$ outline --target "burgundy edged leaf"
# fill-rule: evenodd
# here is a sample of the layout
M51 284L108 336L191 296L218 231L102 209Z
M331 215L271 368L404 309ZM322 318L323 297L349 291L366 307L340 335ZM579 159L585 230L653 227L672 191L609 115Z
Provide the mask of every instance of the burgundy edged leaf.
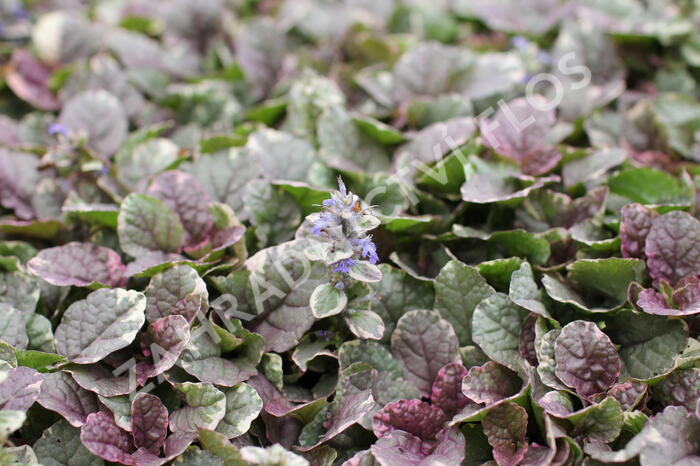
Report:
M524 173L531 175L540 175L552 169L562 157L560 153L547 145L547 137L551 134L556 122L555 114L553 109L543 110L539 109L547 103L544 98L540 96L528 96L528 98L518 98L501 105L492 119L480 122L484 143L498 153L519 163ZM535 106L531 104L534 99L539 105Z
M482 422L483 429L489 443L493 448L493 456L499 466L515 466L521 463L528 448L528 444L526 440L527 424L528 417L525 409L512 402L505 402L490 410Z
M0 410L7 410L26 411L38 398L45 375L40 373L35 370L28 367L21 366L7 370L7 377L0 384Z
M107 461L121 463L127 465L134 465L136 464L130 453L132 449L132 441L130 435L116 425L111 415L104 412L97 412L89 415L85 424L81 427L80 437L82 444L93 454Z
M656 280L668 280L673 286L681 279L700 272L700 221L686 212L680 211L673 211L657 217L653 220L645 242L645 249L647 257L647 267L652 278Z
M522 386L522 381L516 373L509 369L493 361L489 361L483 365L470 368L466 377L464 377L462 388L463 393L470 399L477 403L482 403L491 404L518 393Z
M71 242L61 246L41 250L38 255L28 261L27 266L28 270L52 285L61 286L87 286L98 284L114 287L120 286L123 282L125 267L119 255L111 249L89 243Z
M195 269L187 265L181 264L170 268L153 276L144 293L147 299L146 310L146 319L152 323L163 317L173 315L181 315L189 322L193 321L197 313L205 310L208 306L208 294L206 285Z
M575 389L577 393L585 397L604 392L616 381L621 369L621 363L615 347L609 338L594 323L578 320L564 326L554 345L555 361L555 372L557 376L564 384Z
M694 301L697 290L697 280L696 283L687 286L683 288L674 290L673 295L673 301L679 308L675 308L668 304L666 299L662 294L651 288L639 291L636 303L638 307L648 314L667 316L687 316L700 313L700 300Z
M540 317L537 314L531 313L525 320L520 330L519 339L519 351L521 356L534 367L538 366L537 354L535 344L537 319Z
M432 386L431 399L431 404L442 409L447 416L451 417L471 402L462 391L462 382L468 371L460 362L453 362L440 369Z
M425 442L414 435L400 430L394 431L389 435L378 439L371 449L372 456L381 466L393 466L397 465L408 466L439 465L458 465L464 461L466 447L464 435L455 427L443 429L437 436L436 442Z
M171 170L157 176L151 184L146 193L160 200L178 215L184 229L184 246L193 246L197 245L207 238L213 227L213 219L209 211L211 200L208 193L192 175L176 170Z
M147 393L139 393L134 399L131 406L131 426L134 443L137 448L144 448L154 454L158 454L166 439L168 428L168 411L158 397Z
M652 222L659 214L655 211L642 206L641 204L634 203L625 205L621 211L620 233L621 243L621 250L623 257L645 259L645 242L651 228Z
M137 363L135 367L136 379L139 385L143 385L148 378L154 377L168 370L174 366L183 349L190 339L189 323L182 315L170 315L157 320L151 324L142 342L143 352L151 358L153 362L143 361Z
M54 111L60 108L60 104L56 96L49 86L52 76L52 70L25 50L21 49L16 49L13 53L9 64L5 74L5 79L7 84L18 97L41 110L50 111Z
M85 424L88 416L92 413L97 412L99 408L96 395L93 393L84 389L73 379L69 373L61 371L53 373L47 375L41 387L41 391L37 400L37 402L45 408L56 412L60 414L74 427L80 427Z
M371 394L371 390L364 390L354 393L345 395L338 403L333 403L329 409L328 416L324 425L327 431L321 436L316 444L309 446L299 448L303 451L307 451L315 447L332 439L346 430L352 425L360 422L365 414L371 411L374 405L374 400Z
M399 400L386 405L374 415L372 422L373 431L378 438L384 437L396 430L401 430L412 434L424 440L433 440L449 419L443 410L419 399Z
M617 400L623 410L628 410L632 409L640 403L647 392L647 385L641 382L630 380L623 383L619 383L612 386L607 392L607 396L611 396Z

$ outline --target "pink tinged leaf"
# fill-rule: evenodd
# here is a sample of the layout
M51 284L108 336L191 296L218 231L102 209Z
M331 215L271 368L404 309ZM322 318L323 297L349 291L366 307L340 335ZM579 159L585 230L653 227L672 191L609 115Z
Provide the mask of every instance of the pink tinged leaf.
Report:
M213 227L213 219L209 211L211 200L208 193L192 175L176 170L171 170L158 175L153 181L148 190L148 194L161 200L178 215L185 231L184 246L196 246L208 237Z
M538 316L537 314L531 313L525 320L520 330L519 339L519 352L522 357L534 367L537 367L538 363L536 349L535 347L536 327Z
M621 241L621 251L624 258L636 258L645 259L645 250L644 252L646 238L652 226L652 221L660 214L637 203L625 205L621 211L620 235Z
M467 375L463 380L462 391L468 398L477 403L485 403L489 405L513 395L517 393L522 386L522 381L516 373L509 369L493 361L489 361L483 365L470 368Z
M411 400L399 400L386 405L373 416L372 425L375 435L380 438L388 435L396 430L401 430L415 435L424 440L433 440L449 419L442 409L418 399Z
M555 168L562 158L562 154L554 148L538 148L524 154L521 160L521 169L523 173L534 176L545 174Z
M555 455L551 448L532 442L529 446L526 453L523 458L520 466L536 466L546 464L552 464L550 459Z
M663 295L651 288L640 291L638 294L636 305L648 314L667 316L689 316L695 314L700 313L700 296L698 296L698 282L696 276L692 276L685 279L680 280L677 287L674 291L672 297L672 301L679 307L675 308L669 304Z
M97 398L95 394L82 388L67 372L56 372L47 375L42 386L37 402L45 408L56 412L60 414L74 427L80 427L85 424L87 418L90 414L98 411L98 407Z
M33 190L39 180L39 158L32 154L17 152L11 152L0 148L0 205L9 209L14 209L16 216L22 220L28 220L33 218L35 214L31 199ZM23 222L13 221L11 225L21 225Z
M140 393L134 398L131 408L131 426L134 443L137 448L144 448L154 454L158 454L166 439L168 427L168 411L159 398L153 395L145 393Z
M647 385L641 382L631 380L626 382L613 385L607 392L607 396L611 396L619 402L623 410L629 410L637 406L644 397L647 392ZM698 389L700 392L700 385Z
M326 432L321 436L316 444L306 447L299 447L303 451L308 451L323 443L327 442L343 432L354 424L359 423L366 414L371 411L374 406L374 400L371 394L371 390L364 390L354 393L345 395L340 401L340 405L332 405L329 411L329 417Z
M575 321L564 326L554 345L555 361L555 372L557 376L564 384L575 389L579 395L586 397L606 391L615 381L620 373L621 365L619 357L613 343L593 322Z
M458 340L452 325L441 317L436 311L414 310L408 312L401 317L391 338L392 353L403 365L406 379L415 383L418 388L422 393L429 394L434 380L440 369L446 364L458 361Z
M574 412L574 407L568 395L564 391L555 391L548 392L537 400L537 404L549 414L558 417L566 417Z
M389 435L378 439L371 448L371 453L379 464L383 466L393 466L397 465L408 466L443 465L457 465L463 462L466 449L464 435L455 427L443 429L438 435L436 441L424 441L414 435L400 430L394 431Z
M681 279L700 272L700 221L684 211L672 211L653 219L645 244L649 274L656 280L668 280L673 286Z
M652 388L653 397L665 405L683 406L690 411L694 411L700 401L700 368L690 368L675 371L666 377L659 383Z
M459 362L453 362L441 368L432 386L431 399L431 404L442 409L447 416L451 417L471 402L462 392L462 381L469 371Z
M555 115L553 110L542 110L532 105L529 97L511 100L507 104L501 105L493 118L481 122L480 127L485 145L491 148L496 152L517 162L522 162L525 155L545 148L546 138L556 123ZM544 98L535 96L539 101Z
M60 106L58 99L49 86L52 75L52 70L25 50L17 49L13 53L9 64L5 74L7 84L17 96L40 110L51 111L57 110Z
M122 284L126 267L123 264L119 255L111 249L88 243L71 242L62 246L41 250L38 255L31 259L27 264L29 271L51 284L58 286L88 286L95 283L115 287Z
M139 385L143 385L147 379L161 374L174 366L183 349L190 339L189 323L182 315L171 315L159 319L150 325L146 335L146 347L153 362L145 361L137 363L134 369L136 374L136 380Z
M137 465L130 453L133 447L130 435L116 425L111 415L104 412L98 412L89 415L85 424L81 427L80 437L82 444L93 454L108 461L120 463L127 465Z
M489 443L493 448L493 456L499 466L516 466L522 461L528 449L528 445L526 441L527 423L528 416L526 410L514 403L506 402L490 410L482 422L483 429Z
M40 373L35 370L28 367L21 366L7 370L7 378L0 385L0 409L5 410L11 410L26 411L36 400L40 394L41 386L46 376Z

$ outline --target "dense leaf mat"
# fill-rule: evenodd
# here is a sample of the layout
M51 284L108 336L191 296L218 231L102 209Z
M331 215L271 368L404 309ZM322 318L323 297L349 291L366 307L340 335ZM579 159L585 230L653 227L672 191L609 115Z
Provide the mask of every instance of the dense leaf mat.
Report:
M689 0L160 0L5 0L0 3L0 401L0 464L85 465L445 465L700 465L700 226L697 204L700 181L700 2Z

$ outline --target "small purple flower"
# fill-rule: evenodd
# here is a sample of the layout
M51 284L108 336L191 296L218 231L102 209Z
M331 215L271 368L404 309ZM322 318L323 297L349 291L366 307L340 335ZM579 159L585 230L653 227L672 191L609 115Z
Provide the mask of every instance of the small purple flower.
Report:
M345 287L345 285L341 280L334 285L335 288L339 290L343 290Z
M51 123L49 126L47 131L49 135L53 136L57 134L61 134L68 138L69 134L69 130L65 125L58 123Z
M329 217L327 213L323 213L312 223L312 227L310 232L315 236L321 236L322 230L326 229L329 225Z
M551 55L547 52L543 50L541 50L537 52L536 57L539 62L546 65L551 65L553 61Z
M333 267L332 270L333 272L342 273L349 273L350 269L356 264L355 260L351 258L346 258L348 259L343 259L331 265Z
M361 257L368 258L369 262L373 264L377 263L379 259L376 250L376 245L372 241L371 236L367 236L353 242L355 247L361 250Z
M316 336L326 341L330 341L332 339L333 335L333 331L329 330L319 330L315 332Z
M526 38L522 36L514 36L511 40L512 45L518 50L520 51L524 51L530 46L531 42Z

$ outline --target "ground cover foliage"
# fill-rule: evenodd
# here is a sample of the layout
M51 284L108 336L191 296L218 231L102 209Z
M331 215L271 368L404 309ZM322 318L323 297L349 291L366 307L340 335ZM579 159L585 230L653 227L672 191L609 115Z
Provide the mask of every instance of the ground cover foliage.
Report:
M0 464L59 465L439 465L700 464L700 228L697 203L700 184L699 3L692 0L468 0L444 1L398 0L96 0L0 1L2 68L0 142Z

